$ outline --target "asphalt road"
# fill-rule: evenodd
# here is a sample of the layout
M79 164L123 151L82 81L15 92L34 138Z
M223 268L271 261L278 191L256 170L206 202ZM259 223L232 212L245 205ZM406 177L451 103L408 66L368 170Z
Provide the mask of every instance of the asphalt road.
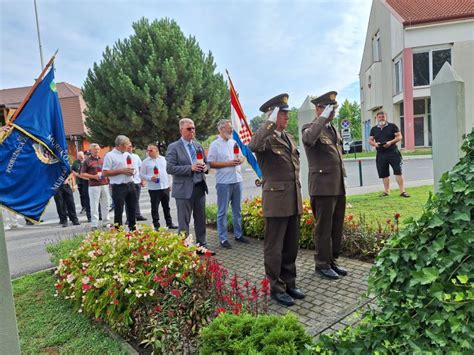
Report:
M53 266L46 251L46 245L72 236L76 234L83 233L90 229L90 224L86 222L86 215L79 215L81 226L60 227L53 199L52 199L43 216L44 222L39 225L31 226L24 226L24 220L19 221L23 227L6 231L6 238L11 277L16 277ZM377 176L374 160L362 160L363 188L359 188L359 173L358 162L354 161L345 162L347 174L346 184L348 194L368 192L381 188L381 183ZM407 185L420 183L433 179L432 162L431 158L405 160L404 167L404 174ZM243 167L244 182L243 197L252 197L261 193L261 188L254 186L255 175L251 169ZM142 213L149 219L144 223L151 224L149 195L145 187L142 191L140 198ZM216 203L215 180L212 170L208 177L209 194L206 203ZM171 200L171 212L175 222L177 221L175 200ZM79 195L75 193L76 210L80 212ZM162 218L162 212L160 208L160 215Z

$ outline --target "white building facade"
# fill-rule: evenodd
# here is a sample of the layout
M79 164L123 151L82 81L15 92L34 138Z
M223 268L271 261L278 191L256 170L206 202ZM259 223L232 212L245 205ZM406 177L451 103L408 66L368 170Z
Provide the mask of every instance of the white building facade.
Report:
M474 2L467 2L460 0L445 0L441 2L432 2L431 8L426 9L426 1L416 0L373 0L360 72L361 118L363 122L363 139L366 149L370 148L367 142L371 126L375 125L375 113L380 110L386 111L390 121L398 125L403 135L402 148L410 150L420 147L428 147L432 146L431 133L431 102L430 85L443 65L447 61L465 82L466 126L469 132L474 124Z

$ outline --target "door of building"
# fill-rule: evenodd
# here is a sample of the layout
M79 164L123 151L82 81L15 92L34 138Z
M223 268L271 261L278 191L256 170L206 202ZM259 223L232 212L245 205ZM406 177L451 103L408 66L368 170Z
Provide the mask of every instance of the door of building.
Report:
M415 142L415 146L424 146L425 144L424 120L424 116L417 116L419 117L414 117L414 130Z

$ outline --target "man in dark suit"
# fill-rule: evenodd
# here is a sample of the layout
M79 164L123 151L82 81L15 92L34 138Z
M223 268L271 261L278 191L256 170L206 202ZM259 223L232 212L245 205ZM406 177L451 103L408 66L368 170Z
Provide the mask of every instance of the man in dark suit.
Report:
M270 282L271 297L281 304L289 306L294 305L294 298L301 299L305 297L304 293L296 287L296 267L295 262L299 246L300 226L300 216L302 212L302 205L301 188L299 178L299 153L293 139L285 130L288 123L288 94L281 94L269 100L261 106L260 110L266 114L268 119L255 133L249 145L250 149L256 153L257 159L263 175L262 193L263 209L263 214L265 218L264 255L265 274Z
M181 138L169 145L166 156L167 168L167 173L173 176L172 191L172 195L176 200L178 219L178 232L184 232L189 236L189 226L191 215L193 214L196 243L202 247L198 252L203 254L206 249L207 244L206 237L206 225L205 206L206 194L208 191L205 174L207 174L209 169L203 147L199 143L194 140L195 134L195 126L193 121L188 118L182 118L179 123ZM212 254L216 253L208 251Z
M302 126L302 137L308 161L309 171L309 191L312 209L316 221L315 232L315 239L316 251L315 255L316 269L324 278L338 279L340 275L347 275L347 271L336 263L340 250L341 245L346 201L344 181L345 171L342 156L342 140L337 131L331 123L335 116L335 109L337 105L336 97L337 92L331 91L310 101L316 106L316 117L313 122Z

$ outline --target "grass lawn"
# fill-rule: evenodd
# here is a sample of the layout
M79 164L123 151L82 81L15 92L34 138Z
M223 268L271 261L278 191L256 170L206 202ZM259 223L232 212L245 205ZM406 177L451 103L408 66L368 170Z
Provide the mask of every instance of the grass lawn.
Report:
M20 278L13 281L13 288L22 354L127 354L128 352L121 342L113 338L99 325L92 322L84 316L74 311L69 303L54 297L54 287L55 279L49 270Z
M59 260L68 257L70 251L77 249L80 245L82 240L84 239L84 235L77 235L72 238L61 240L60 242L52 244L47 245L46 249L51 256L51 260L55 265L59 265Z
M420 148L413 151L404 151L402 150L401 152L403 156L426 155L431 155L432 153L432 149L430 148ZM370 152L365 152L357 153L357 158L373 157L377 156L375 151L368 151ZM349 153L351 154L344 154L344 159L350 159L354 158L354 153Z
M420 186L422 187L409 188L405 190L412 196L409 198L403 198L399 196L399 190L392 190L390 196L381 198L379 196L380 192L349 196L347 197L347 201L352 207L346 209L346 215L351 214L357 219L361 214L365 216L366 221L371 224L381 223L385 223L388 218L392 219L396 213L400 213L401 217L400 221L403 223L408 217L418 218L422 212L422 208L427 201L430 192L433 192L433 186Z

